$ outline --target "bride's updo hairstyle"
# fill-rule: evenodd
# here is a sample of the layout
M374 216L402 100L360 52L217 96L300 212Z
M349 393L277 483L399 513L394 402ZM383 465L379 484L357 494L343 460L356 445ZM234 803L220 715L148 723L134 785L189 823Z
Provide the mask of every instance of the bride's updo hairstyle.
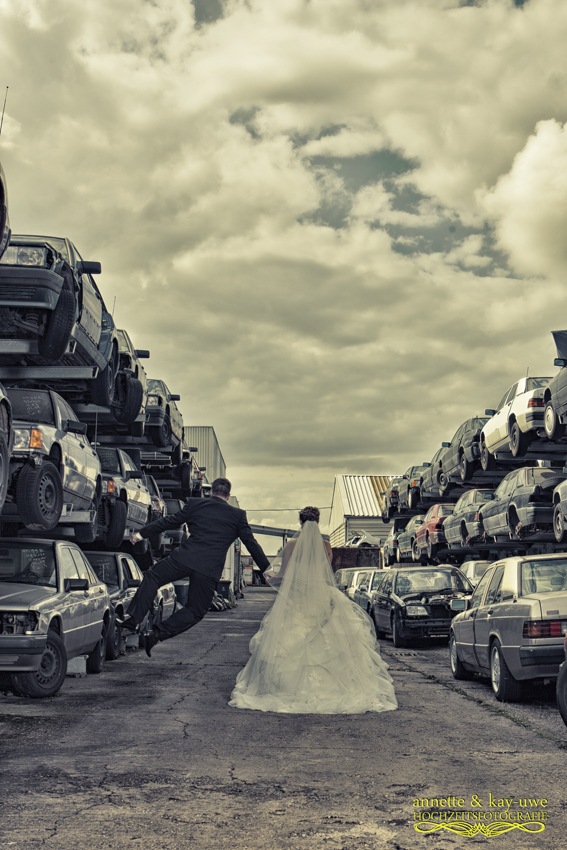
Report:
M317 507L309 506L303 508L299 514L299 518L302 523L310 521L319 522L320 513Z

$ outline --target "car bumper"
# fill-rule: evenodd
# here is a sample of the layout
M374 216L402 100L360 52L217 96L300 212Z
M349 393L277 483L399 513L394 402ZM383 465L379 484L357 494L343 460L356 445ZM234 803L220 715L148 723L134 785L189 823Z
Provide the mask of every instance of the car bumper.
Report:
M445 636L449 635L452 619L442 619L415 620L405 619L399 621L399 631L402 637L426 637Z
M165 410L161 408L146 408L146 424L149 426L160 426L163 422L165 418L166 414Z
M545 676L555 676L559 673L559 668L565 659L565 653L562 641L555 645L529 646L519 646L519 663L522 671L526 679L537 678Z
M0 266L0 306L16 307L20 306L42 308L52 311L57 304L63 283L63 277L48 269L24 267Z
M0 639L0 672L24 672L29 671L34 672L39 669L42 657L46 644L46 635L31 636L27 635L20 635L8 636L2 635Z
M531 409L527 412L518 416L517 419L520 430L524 433L535 428L539 428L543 425L544 417L544 408L537 408L535 409Z

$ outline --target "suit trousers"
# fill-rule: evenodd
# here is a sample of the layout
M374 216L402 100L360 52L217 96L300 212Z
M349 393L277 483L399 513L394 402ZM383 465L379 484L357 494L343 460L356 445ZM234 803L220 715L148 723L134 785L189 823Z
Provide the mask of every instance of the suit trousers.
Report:
M209 608L219 581L196 570L185 567L174 561L168 556L155 564L144 574L144 578L129 606L127 614L141 623L151 607L158 589L169 582L184 578L190 578L188 597L185 606L176 611L172 616L155 627L160 641L171 638L189 629L202 620Z

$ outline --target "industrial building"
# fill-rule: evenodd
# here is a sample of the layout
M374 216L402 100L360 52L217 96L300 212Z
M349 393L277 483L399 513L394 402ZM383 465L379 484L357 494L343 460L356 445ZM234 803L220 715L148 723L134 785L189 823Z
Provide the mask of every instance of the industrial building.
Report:
M364 531L384 541L392 527L383 523L381 516L384 493L388 488L393 476L347 475L340 474L335 477L329 526L331 546L339 548L355 535Z

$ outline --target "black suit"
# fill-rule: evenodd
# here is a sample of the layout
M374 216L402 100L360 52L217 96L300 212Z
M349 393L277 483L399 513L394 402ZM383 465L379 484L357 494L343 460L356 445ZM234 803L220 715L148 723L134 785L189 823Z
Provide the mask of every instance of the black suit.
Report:
M129 607L128 614L140 623L151 606L158 588L172 581L189 577L190 582L187 604L159 626L159 639L164 640L189 629L202 619L209 607L223 570L228 549L236 539L240 538L263 573L270 565L262 549L256 541L248 524L246 512L230 505L222 498L212 496L208 498L189 499L181 510L147 525L139 532L143 538L186 524L191 535L171 555L158 562L146 572L144 579Z

